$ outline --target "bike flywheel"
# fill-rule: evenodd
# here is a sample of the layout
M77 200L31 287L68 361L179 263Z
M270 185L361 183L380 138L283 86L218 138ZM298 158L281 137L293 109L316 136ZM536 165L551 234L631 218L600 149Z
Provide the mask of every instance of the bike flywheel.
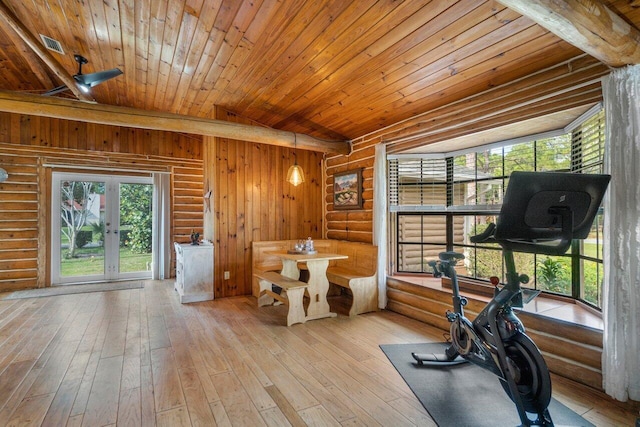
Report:
M526 412L541 414L547 409L551 399L551 381L549 371L544 360L537 347L529 337L523 334L516 334L511 340L504 342L505 349L510 369L514 374L514 379L521 399ZM513 401L507 381L501 378L500 384Z

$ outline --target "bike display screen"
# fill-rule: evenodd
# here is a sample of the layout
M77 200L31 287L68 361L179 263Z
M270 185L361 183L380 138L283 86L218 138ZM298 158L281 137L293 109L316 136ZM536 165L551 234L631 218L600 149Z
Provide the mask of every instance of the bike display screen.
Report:
M610 175L594 174L581 174L558 172L513 172L509 180L495 233L496 239L544 240L560 239L563 228L562 218L558 210L569 210L573 218L571 231L574 239L583 239L587 237L600 205L610 179Z

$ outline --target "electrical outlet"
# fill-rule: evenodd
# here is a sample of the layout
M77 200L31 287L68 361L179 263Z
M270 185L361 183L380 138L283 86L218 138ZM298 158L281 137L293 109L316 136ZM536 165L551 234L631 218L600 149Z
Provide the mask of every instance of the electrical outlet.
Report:
M228 271L224 271L224 280L229 280L230 278L230 272Z

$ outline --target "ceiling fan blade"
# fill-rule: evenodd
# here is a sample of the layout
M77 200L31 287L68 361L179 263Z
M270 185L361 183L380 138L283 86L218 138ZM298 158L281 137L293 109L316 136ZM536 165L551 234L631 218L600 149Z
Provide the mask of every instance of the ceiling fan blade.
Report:
M86 74L78 74L73 76L76 81L86 86L91 87L95 86L105 81L114 78L124 73L118 68L102 71Z
M57 94L64 91L68 90L68 87L65 85L63 85L50 90L49 90L41 95L45 96L49 96Z

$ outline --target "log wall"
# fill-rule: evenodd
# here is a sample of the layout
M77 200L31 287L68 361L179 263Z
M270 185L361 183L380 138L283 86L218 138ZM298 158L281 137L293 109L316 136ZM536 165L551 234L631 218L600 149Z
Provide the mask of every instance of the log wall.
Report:
M324 231L327 238L334 239L368 243L373 243L372 223L373 219L373 166L375 155L375 145L354 144L352 153L348 156L340 156L327 159L325 182L326 227ZM356 210L336 210L333 205L334 191L334 174L348 171L362 168L362 209Z
M149 171L172 172L172 233L175 241L187 242L191 229L202 229L202 180L201 139L172 133L107 126L21 115L2 113L0 117L0 166L8 171L9 179L0 184L0 291L48 286L50 238L49 222L50 175L54 168L46 165L64 165L83 168L88 172L106 172L103 168L126 169L140 172Z

